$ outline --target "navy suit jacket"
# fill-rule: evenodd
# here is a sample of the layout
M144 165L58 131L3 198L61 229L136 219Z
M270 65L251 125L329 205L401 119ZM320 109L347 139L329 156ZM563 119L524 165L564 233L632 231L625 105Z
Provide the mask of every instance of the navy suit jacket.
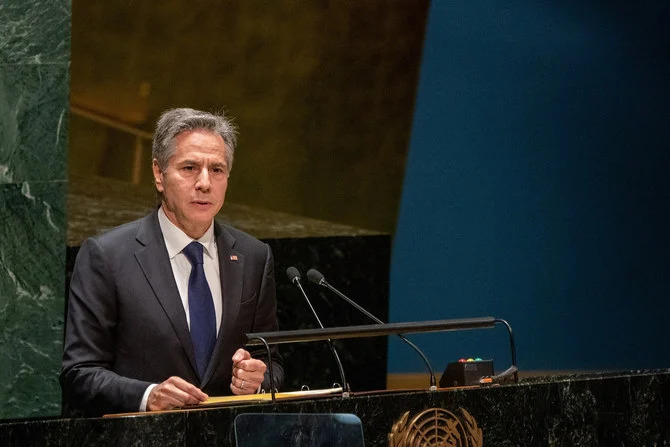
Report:
M60 379L67 408L92 416L110 413L138 411L143 394L150 384L162 382L171 376L178 376L198 386L209 395L231 394L232 355L246 342L245 333L277 330L275 287L273 258L269 246L238 230L214 222L220 267L222 298L222 319L212 358L203 378L198 376L188 325L158 221L157 210L144 218L118 227L102 235L88 239L78 253L71 282L62 369ZM284 379L280 356L273 351L274 386L278 388ZM263 351L253 351L252 355L268 363ZM263 387L269 390L267 374Z

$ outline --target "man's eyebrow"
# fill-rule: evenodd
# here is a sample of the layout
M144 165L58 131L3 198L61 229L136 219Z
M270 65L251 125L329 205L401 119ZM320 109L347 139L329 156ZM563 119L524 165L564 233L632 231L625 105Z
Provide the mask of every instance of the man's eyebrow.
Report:
M176 162L176 165L182 166L185 165L193 165L200 166L203 162L198 160L192 159L183 159L185 160L180 160ZM227 169L227 163L225 162L214 161L214 162L209 163L209 166L218 168L222 168Z
M198 164L198 161L191 159L183 159L185 160L181 160L177 161L177 164L183 165L184 164Z

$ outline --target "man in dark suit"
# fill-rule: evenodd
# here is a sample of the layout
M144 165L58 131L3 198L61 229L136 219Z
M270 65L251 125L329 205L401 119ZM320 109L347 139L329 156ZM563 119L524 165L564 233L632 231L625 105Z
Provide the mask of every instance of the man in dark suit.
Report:
M223 205L236 142L235 129L224 116L188 109L172 109L164 113L158 121L152 150L154 179L161 201L160 207L146 217L87 240L78 254L71 283L63 362L60 379L67 405L87 415L169 409L202 402L211 394L251 394L270 387L265 359L262 352L253 355L244 349L245 333L277 330L273 253L267 245L242 232L215 222L214 217ZM281 358L273 353L274 387L279 387L283 378Z

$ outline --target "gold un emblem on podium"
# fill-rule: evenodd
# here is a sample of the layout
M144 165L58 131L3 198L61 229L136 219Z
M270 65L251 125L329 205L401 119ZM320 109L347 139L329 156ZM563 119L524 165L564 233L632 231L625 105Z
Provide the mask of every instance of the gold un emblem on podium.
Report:
M389 447L483 447L483 435L474 418L464 408L459 408L462 416L462 420L449 411L439 408L432 408L421 412L410 420L410 411L405 412L401 418L393 425L392 430L388 435Z

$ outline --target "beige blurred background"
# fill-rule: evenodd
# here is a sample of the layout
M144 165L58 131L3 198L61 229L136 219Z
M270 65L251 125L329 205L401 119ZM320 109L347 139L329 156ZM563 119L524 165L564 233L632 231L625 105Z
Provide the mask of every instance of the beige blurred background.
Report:
M175 0L163 2L120 1L98 2L72 0L71 121L69 167L71 176L100 176L150 186L150 138L156 118L165 108L186 106L208 110L224 109L234 117L241 132L227 198L230 202L392 233L395 227L410 132L429 0L289 1L195 1Z

